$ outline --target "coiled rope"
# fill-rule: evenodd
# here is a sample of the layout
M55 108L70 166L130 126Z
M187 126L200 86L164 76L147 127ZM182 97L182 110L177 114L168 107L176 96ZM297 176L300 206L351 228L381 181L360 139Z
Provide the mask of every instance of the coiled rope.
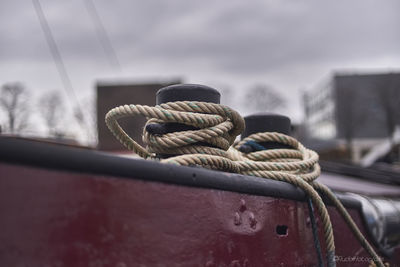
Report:
M117 107L109 111L106 115L105 121L110 130L123 145L143 158L156 158L156 154L179 155L161 160L162 162L188 166L191 165L199 165L207 168L232 172L238 172L238 166L231 160L230 160L226 151L231 146L235 139L244 129L244 121L240 114L226 106L218 104L193 101L168 102L154 107L142 105L126 105ZM123 117L135 116L136 115L142 115L148 119L146 125L157 123L179 123L195 127L199 130L191 130L161 134L150 134L144 126L143 138L146 148L142 147L127 134L118 123L117 120ZM213 147L198 144L210 144Z
M332 225L325 205L317 191L328 197L335 206L361 244L376 262L378 266L385 267L379 257L363 235L347 211L331 190L326 186L315 181L319 176L321 171L318 162L318 154L311 150L307 149L300 143L292 137L278 133L267 132L253 134L238 142L230 150L231 157L239 167L242 174L262 177L286 182L300 187L312 200L318 209L323 226L325 241L327 248L327 260L329 265L334 266L334 255L335 249ZM267 150L259 143L272 142L290 146L293 149L277 149ZM246 153L240 152L247 146L251 146L253 149L258 151Z
M117 107L107 112L105 120L108 128L123 145L143 158L157 159L156 154L163 154L172 155L172 157L160 160L162 162L188 166L199 165L206 168L257 176L286 182L303 189L317 207L323 224L324 236L327 249L327 261L334 267L334 253L335 249L332 225L325 205L316 190L328 197L337 208L359 241L380 267L384 267L379 257L360 231L344 207L332 192L325 186L315 182L320 174L320 168L318 164L318 155L314 152L307 149L292 137L277 133L259 133L251 135L231 147L237 135L244 130L244 120L237 112L223 105L193 101L167 102L154 107L142 105L126 105ZM198 129L162 134L150 134L144 127L143 138L146 148L142 147L127 134L118 123L119 118L141 115L148 119L146 125L157 123L178 123L192 126ZM273 142L289 145L293 149L282 149L264 150L260 143ZM242 153L239 149L244 145L255 146L259 151L247 153ZM201 145L205 143L212 146Z

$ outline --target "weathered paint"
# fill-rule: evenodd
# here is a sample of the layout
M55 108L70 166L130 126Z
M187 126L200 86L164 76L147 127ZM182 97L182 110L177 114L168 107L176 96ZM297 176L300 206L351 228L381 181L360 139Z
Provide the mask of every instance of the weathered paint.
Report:
M69 266L82 267L180 266L315 266L317 261L306 203L283 199L249 195L226 191L196 188L138 180L43 169L0 163L0 266L52 266L62 267ZM346 258L356 256L359 261L338 262L338 266L368 266L362 257L368 257L334 208L328 207L333 223L337 250L336 255ZM354 209L349 211L364 233L359 215ZM287 234L277 234L277 226L287 226ZM320 230L320 241L324 244Z

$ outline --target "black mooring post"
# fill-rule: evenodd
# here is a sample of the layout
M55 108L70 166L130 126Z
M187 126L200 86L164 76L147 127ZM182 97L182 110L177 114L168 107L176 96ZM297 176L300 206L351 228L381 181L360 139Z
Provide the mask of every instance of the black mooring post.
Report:
M191 101L208 102L218 104L220 103L220 93L215 89L207 86L195 84L179 84L175 85L171 85L160 89L156 94L156 104L158 105L163 103L181 101Z
M286 135L290 135L291 131L291 123L289 118L285 116L276 114L268 113L258 113L244 117L246 127L244 131L241 136L241 140L255 133L264 132L276 132L281 133ZM259 144L267 149L291 148L290 146L279 143L273 142L263 142ZM254 151L250 146L242 146L241 150L248 153Z
M160 89L156 94L156 104L159 105L164 103L180 101L196 101L213 103L218 104L220 103L220 93L215 89L207 86L194 84L179 84L175 85L171 85ZM159 123L157 124L150 124L145 127L147 131L152 134L164 134L174 132L184 131L189 130L194 130L199 129L193 126L177 123ZM165 155L159 154L158 157L165 158L173 155Z

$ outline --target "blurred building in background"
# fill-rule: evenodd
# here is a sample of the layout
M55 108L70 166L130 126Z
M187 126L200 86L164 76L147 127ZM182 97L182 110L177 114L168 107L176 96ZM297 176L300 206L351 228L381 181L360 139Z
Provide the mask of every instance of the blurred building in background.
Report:
M385 74L336 74L328 80L304 94L303 101L305 112L305 122L306 136L312 140L318 140L323 145L328 143L337 148L340 141L350 147L350 156L355 162L359 162L363 156L367 154L373 147L380 144L384 141L393 138L396 128L400 121L399 117L400 113L400 73L387 73Z
M156 104L156 92L163 87L174 84L181 83L179 80L168 82L160 82L136 84L123 84L115 82L101 83L97 83L97 115L98 145L98 149L112 151L121 151L125 149L112 134L104 122L104 119L107 112L113 108L121 105L130 104L137 104L153 106ZM145 117L139 116L134 116L136 117L123 118L119 120L120 124L129 135L136 141L141 144L143 127L146 121Z

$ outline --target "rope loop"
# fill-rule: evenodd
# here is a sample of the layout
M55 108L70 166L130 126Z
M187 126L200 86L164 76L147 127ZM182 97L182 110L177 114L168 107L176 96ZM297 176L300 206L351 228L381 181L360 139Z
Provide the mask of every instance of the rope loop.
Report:
M161 162L186 166L202 166L206 168L244 174L277 180L289 183L302 189L309 197L319 212L323 228L323 232L327 249L327 258L328 266L335 266L334 257L335 249L332 225L325 205L317 191L324 195L332 201L355 235L362 245L376 261L377 266L384 266L379 257L360 231L346 210L331 190L325 186L316 182L321 172L318 162L318 154L306 148L294 138L286 135L274 132L255 133L232 145L236 137L244 128L244 120L237 112L226 106L210 103L191 101L181 101L165 103L154 107L139 105L126 105L117 107L107 112L105 120L108 128L123 145L144 158L156 158L156 154L170 155L170 157L161 160ZM118 122L119 118L141 115L147 118L147 122L143 132L143 138L146 148L142 147L125 132ZM147 131L147 124L174 123L187 125L194 129L160 134L155 134ZM267 142L272 142L286 145L281 149L265 149L262 144Z
M351 217L332 191L327 187L316 182L321 172L318 162L319 158L317 153L304 147L301 143L289 136L274 132L265 132L253 134L234 144L232 149L229 150L230 156L235 162L241 174L256 176L286 182L301 188L309 197L317 208L320 216L323 227L323 231L327 248L327 258L328 266L336 266L333 257L335 250L333 230L330 218L324 203L317 191L330 199L344 219L356 237L368 253L375 259L378 266L384 266L382 262L372 247L364 237ZM261 144L266 142L270 142L279 143L292 148L272 149L267 150ZM252 149L246 151L244 147ZM245 151L245 154L239 150Z
M324 228L324 236L328 251L334 252L335 250L332 225L326 208L322 199L310 183L316 179L320 173L318 162L318 155L314 152L305 148L294 138L280 133L272 132L264 132L250 135L234 145L234 149L238 150L244 145L250 146L259 151L242 153L243 157L242 160L235 161L239 168L242 174L262 177L289 183L302 189L312 200L319 212ZM292 148L279 149L261 150L262 146L261 143L272 142L282 144ZM257 145L251 143L256 141Z
M126 105L114 108L107 113L105 120L108 127L115 136L123 145L143 158L155 158L157 154L166 154L174 157L160 161L183 165L199 165L208 168L233 172L238 172L238 168L228 157L227 151L234 141L237 135L243 131L244 127L244 121L240 114L226 106L212 103L193 101L179 101L175 102L164 103L153 107L142 105ZM125 132L120 125L117 120L124 117L136 116L141 115L147 118L146 124L143 130L143 141L147 147L142 147ZM191 126L195 130L187 130L162 134L155 134L147 131L147 125L160 123L177 123ZM184 158L178 155L189 155Z

